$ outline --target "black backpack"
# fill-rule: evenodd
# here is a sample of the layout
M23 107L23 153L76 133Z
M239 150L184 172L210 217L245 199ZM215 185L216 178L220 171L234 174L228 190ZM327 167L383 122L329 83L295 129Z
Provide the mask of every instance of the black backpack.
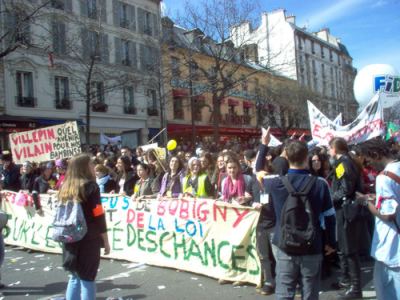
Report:
M302 255L309 254L316 236L316 222L308 195L318 177L311 176L304 186L299 192L295 190L289 181L287 176L280 176L282 181L289 194L284 204L281 212L280 227L281 229L278 243L278 247L286 253L296 255Z

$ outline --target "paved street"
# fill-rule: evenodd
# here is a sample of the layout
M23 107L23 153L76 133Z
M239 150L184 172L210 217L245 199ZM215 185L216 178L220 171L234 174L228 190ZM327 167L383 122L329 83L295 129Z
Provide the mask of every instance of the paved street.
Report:
M268 297L258 295L254 286L233 287L232 285L219 285L215 279L187 272L181 272L171 269L148 266L142 264L108 260L102 260L98 276L97 291L98 299L106 299L110 297L125 299L189 299L193 300L214 299L274 299L273 295ZM0 299L49 299L56 296L62 296L65 290L68 276L60 266L60 256L56 255L37 252L29 252L20 248L6 246L5 262L2 271L2 278L6 288L2 291ZM372 274L372 264L368 263L363 266L364 288L364 299L376 299L371 282ZM335 276L331 276L330 280L323 281L323 289L320 299L326 300L335 298L337 291L330 291L325 287L329 287Z

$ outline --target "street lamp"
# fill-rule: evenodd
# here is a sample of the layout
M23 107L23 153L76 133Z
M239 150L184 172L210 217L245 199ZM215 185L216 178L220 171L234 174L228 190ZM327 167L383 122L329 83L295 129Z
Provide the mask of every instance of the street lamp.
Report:
M192 53L190 53L189 72L189 95L190 99L191 115L191 122L192 140L192 144L194 149L195 149L196 137L195 116L195 107L193 93L193 88L192 75L193 77L192 66L193 63L192 58Z

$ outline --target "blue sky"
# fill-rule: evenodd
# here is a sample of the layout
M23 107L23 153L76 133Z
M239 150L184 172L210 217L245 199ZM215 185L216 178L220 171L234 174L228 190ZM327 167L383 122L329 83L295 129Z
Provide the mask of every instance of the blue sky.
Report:
M261 7L262 11L270 11L278 8L282 8L286 9L287 14L292 14L296 16L296 24L301 27L307 25L309 31L317 31L322 28L326 27L330 28L331 34L341 39L342 43L345 44L349 52L353 59L353 65L359 70L366 65L378 63L389 64L396 68L400 73L400 0L321 0L317 1L313 0L260 0ZM178 9L183 9L185 0L163 0L167 12L174 15Z

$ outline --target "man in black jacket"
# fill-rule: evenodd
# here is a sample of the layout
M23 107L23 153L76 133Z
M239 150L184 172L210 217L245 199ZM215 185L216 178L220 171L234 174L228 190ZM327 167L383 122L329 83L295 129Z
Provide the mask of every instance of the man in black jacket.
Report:
M355 200L355 195L356 191L361 191L361 177L355 164L348 155L348 146L346 141L342 138L335 137L329 143L331 157L335 159L333 167L332 196L333 203L336 210L339 258L340 262L341 274L338 284L338 288L346 288L344 292L339 294L339 299L357 299L362 297L361 284L361 272L358 254L360 242L360 238L362 235L360 219L361 206Z
M284 204L288 196L288 192L279 175L274 176L264 177L263 182L264 190L269 194L272 201L276 220L276 224L272 242L277 251L276 260L276 299L294 299L297 284L301 281L302 293L302 299L318 299L319 295L319 285L322 256L324 248L327 254L332 253L336 243L335 234L335 213L333 208L328 185L326 181L320 177L316 179L308 195L312 210L315 217L313 221L315 232L316 234L310 249L306 254L294 255L286 252L277 246L281 244L280 238L281 234L281 217ZM290 183L296 191L300 191L309 181L311 177L308 170L308 149L305 143L298 141L291 141L286 147L286 151L289 163L289 168L287 178ZM326 240L324 246L322 237L323 232L325 228ZM263 138L262 141L264 145L268 141Z
M13 163L11 154L9 153L3 153L1 157L2 162L3 166L3 169L0 175L0 185L1 189L12 190L10 191L18 192L20 189L20 168L16 165Z

